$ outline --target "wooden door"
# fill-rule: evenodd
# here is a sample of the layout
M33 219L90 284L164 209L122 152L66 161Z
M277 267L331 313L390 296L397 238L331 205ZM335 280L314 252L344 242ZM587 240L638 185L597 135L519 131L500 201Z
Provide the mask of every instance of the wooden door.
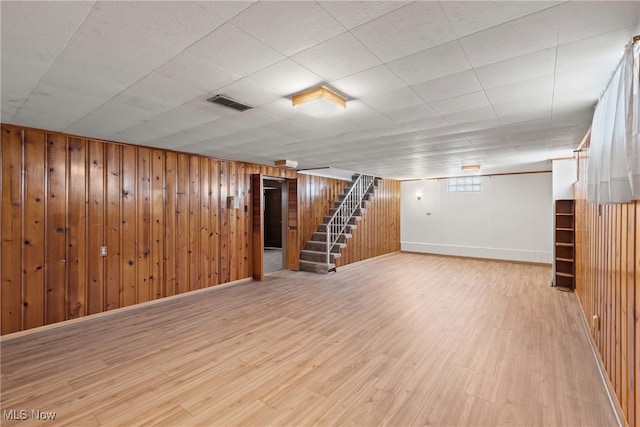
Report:
M264 216L263 193L264 189L263 182L263 178L261 174L251 174L251 207L252 229L252 275L255 280L264 280Z

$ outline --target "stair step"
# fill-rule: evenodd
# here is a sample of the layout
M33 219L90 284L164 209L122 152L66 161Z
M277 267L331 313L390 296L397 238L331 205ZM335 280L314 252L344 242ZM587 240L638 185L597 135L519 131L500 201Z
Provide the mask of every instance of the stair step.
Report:
M320 262L326 262L326 253L323 251L314 251L305 249L301 251L300 260ZM329 261L334 264L335 259L340 258L342 254L338 253L331 253Z
M357 225L355 223L356 220L359 220L359 217L355 217L350 220L350 223L352 220L355 224L349 224L346 226L343 234L350 234L353 230L357 229ZM317 231L319 232L326 233L326 225L328 224L324 223L326 224L320 224Z
M356 208L355 212L354 210L354 215L357 216L362 216L362 213L366 211L366 210L364 207L365 202L362 202L360 208ZM329 212L329 216L333 216L338 210L338 209L337 205L336 207L330 208L328 214Z
M324 252L326 248L326 241L314 241L312 240L307 242L305 249L309 250L316 251ZM346 247L346 243L341 243L339 242L333 247L332 252L335 253L339 253L342 248Z
M302 260L300 262L300 270L302 271L318 273L322 273L326 274L331 271L335 271L335 264L326 264L326 262L318 262Z
M314 232L312 236L312 241L321 242L326 242L326 233L324 232ZM346 245L346 241L347 239L352 237L353 236L349 233L345 233L347 234L343 234L338 238L338 242Z

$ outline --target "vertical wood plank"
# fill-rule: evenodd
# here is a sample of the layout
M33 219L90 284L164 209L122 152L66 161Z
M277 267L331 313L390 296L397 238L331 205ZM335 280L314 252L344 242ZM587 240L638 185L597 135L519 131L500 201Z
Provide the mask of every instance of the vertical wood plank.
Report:
M229 216L227 208L228 184L229 186L228 175L228 162L224 161L220 161L219 178L220 191L219 214L219 251L218 249L220 265L220 283L225 283L229 282L230 273L229 270L229 249L228 245L229 235Z
M105 192L104 171L104 146L101 141L89 140L88 144L89 162L88 215L88 251L87 255L88 287L87 314L93 314L102 312L104 308L104 258L100 254L100 247L104 245L104 231L105 219L104 215L105 205L104 196Z
M164 260L165 288L165 295L170 296L175 295L177 291L176 260L177 259L176 238L177 233L176 226L176 214L177 206L176 202L177 190L177 155L173 152L166 152L165 155L165 183L166 189L165 193L164 206Z
M122 146L122 181L121 185L122 189L121 212L122 223L121 230L121 244L122 306L129 306L137 303L137 287L136 266L137 262L136 241L137 231L136 227L137 207L136 199L137 195L137 166L136 151L135 147L129 146Z
M67 150L66 136L55 134L47 134L47 180L48 184L47 199L46 240L47 253L46 272L46 297L47 315L45 323L48 324L62 321L66 319L66 303L67 265L66 261L67 243L67 208L66 204Z
M220 205L220 161L213 159L211 160L210 175L210 189L211 193L210 216L210 229L212 237L210 241L210 253L211 263L212 285L216 285L220 283L220 261L219 256L220 240L219 231L220 221L219 217Z
M239 209L234 208L234 206L227 206L228 212L227 219L228 217L228 254L229 276L228 280L233 281L238 279L238 266L239 262L238 257L238 232L237 227L239 218L238 213ZM229 187L229 191L228 196L232 196L236 201L238 196L237 179L237 162L227 162L228 167L227 171Z
M200 180L199 176L200 172L200 158L197 156L190 156L189 174L189 217L188 240L189 268L189 282L190 290L200 289L202 286L200 272L200 247L199 243L200 237L199 229L200 225Z
M189 160L187 154L177 154L177 182L176 205L176 250L175 254L176 258L176 294L180 294L190 290L189 279L189 256L188 252L189 248L189 233L188 229L189 225L189 206L188 202L189 190Z
M137 147L137 205L136 235L137 237L136 244L137 266L136 270L137 284L137 303L149 301L151 297L150 270L151 234L151 150L143 147Z
M46 180L45 176L46 162L45 136L44 132L35 130L25 130L25 175L24 218L23 226L24 232L23 257L23 280L24 328L27 329L44 325L45 319L45 220Z
M212 286L210 248L210 242L211 236L210 229L210 204L211 200L210 181L210 163L208 159L202 158L200 164L199 181L200 189L199 242L199 256L200 270L199 274L201 278L202 287L207 287Z
M67 180L68 208L68 222L69 226L67 262L68 266L67 311L67 318L70 319L84 316L86 312L86 306L85 302L87 275L87 260L86 255L87 251L86 240L87 228L86 209L87 187L86 179L87 173L87 145L86 140L77 138L69 138L69 174Z
M120 307L121 301L121 262L122 264L120 233L122 223L121 216L121 207L122 195L121 182L122 178L121 169L121 146L114 144L106 144L106 237L107 254L105 270L105 310L111 310Z
M164 260L164 229L166 225L164 221L164 196L165 186L164 179L165 163L164 152L161 150L152 150L151 155L151 194L150 198L151 212L151 234L150 238L151 242L150 253L150 277L151 299L158 299L165 296L164 270L163 266Z
M22 243L21 232L22 228L23 190L22 176L23 154L23 130L16 128L2 126L2 133L1 161L2 193L2 216L0 233L2 237L0 273L2 279L0 295L1 301L1 333L5 334L19 331L23 329L22 320Z

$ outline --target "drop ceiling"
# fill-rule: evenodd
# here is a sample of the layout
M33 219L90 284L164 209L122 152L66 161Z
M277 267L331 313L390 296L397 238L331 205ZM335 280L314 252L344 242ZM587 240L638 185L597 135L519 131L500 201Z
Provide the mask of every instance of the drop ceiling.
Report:
M297 160L301 169L335 168L401 179L459 175L462 164L481 164L483 174L548 169L550 159L570 155L588 128L596 102L632 35L640 34L640 2L448 1L318 1L229 1L147 1L1 2L1 122L268 165L279 159ZM311 118L291 107L291 94L324 84L342 93L350 100L344 112L332 118ZM243 113L205 101L219 93L255 107Z

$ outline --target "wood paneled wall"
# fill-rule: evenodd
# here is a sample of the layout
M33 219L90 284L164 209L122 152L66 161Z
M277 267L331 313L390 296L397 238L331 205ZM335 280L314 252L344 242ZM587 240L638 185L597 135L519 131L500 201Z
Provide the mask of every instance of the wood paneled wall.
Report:
M576 204L576 291L588 326L626 419L631 426L640 426L640 309L640 290L636 290L640 282L640 202L597 206L586 202L587 187L588 149L578 152L579 179L574 188ZM600 316L600 330L594 329L591 319L595 315Z
M299 174L294 171L248 163L220 160L196 155L122 144L2 124L2 201L0 216L1 252L1 333L5 334L178 294L252 276L251 218L250 207L250 176L257 173L294 179L289 185L297 188L298 218L289 234L289 267L298 265L300 251L345 185L345 181ZM390 209L394 199L390 195L388 204L374 201L366 213L381 223L381 215L397 215L387 222L397 228L379 233L375 227L370 228L374 235L368 236L364 228L350 243L357 243L359 256L349 256L351 262L399 249L399 182L384 180L396 192L397 206ZM240 209L229 209L226 202L229 194L240 197ZM107 257L100 256L100 246L107 246ZM377 206L386 209L385 213L377 212Z
M337 267L392 252L400 251L400 181L382 179L377 187L373 198L367 203L366 211L361 220L357 223L357 227L352 233L352 237L348 242L347 247L342 250L342 257L336 260Z

